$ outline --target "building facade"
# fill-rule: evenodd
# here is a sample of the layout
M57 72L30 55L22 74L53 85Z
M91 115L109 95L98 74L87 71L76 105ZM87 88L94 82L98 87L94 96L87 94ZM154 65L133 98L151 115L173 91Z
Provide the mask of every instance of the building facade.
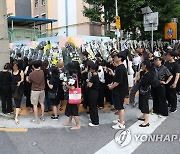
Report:
M96 23L92 23L89 19L83 16L83 7L84 5L89 6L82 1L84 0L7 0L7 11L9 15L18 16L24 16L36 18L44 18L55 19L59 21L55 23L53 23L53 36L78 36L83 35L100 36L102 35L102 31L103 29L101 25ZM49 25L45 25L41 26L41 30L43 31L42 36L43 37L50 36L51 32L51 24L47 24ZM19 39L23 39L24 37L20 37L20 33L24 33L27 34L29 30L25 32L19 30L13 33L16 34L14 35L18 34L16 38L19 40ZM36 27L37 30L40 30L39 27Z
M99 24L93 23L87 18L83 16L83 6L88 4L83 3L83 0L31 0L32 12L32 17L56 19L58 20L58 22L53 24L53 31L55 35L62 36L69 36L88 35L96 35L100 36L102 33L102 26ZM50 29L50 25L48 25L47 29Z
M31 17L31 1L27 0L6 0L7 6L7 11L8 15L16 16L20 16Z

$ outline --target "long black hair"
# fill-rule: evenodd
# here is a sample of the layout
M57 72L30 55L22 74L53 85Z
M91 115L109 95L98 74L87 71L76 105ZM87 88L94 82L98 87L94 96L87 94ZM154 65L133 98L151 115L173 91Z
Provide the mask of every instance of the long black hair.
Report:
M147 70L149 71L147 72L153 73L153 68L152 64L149 60L145 60L141 63L145 65Z

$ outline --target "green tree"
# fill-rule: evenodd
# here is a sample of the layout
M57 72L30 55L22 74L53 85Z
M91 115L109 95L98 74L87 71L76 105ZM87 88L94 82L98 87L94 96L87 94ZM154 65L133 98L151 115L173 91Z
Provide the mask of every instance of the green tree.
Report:
M132 31L134 35L133 34L133 38L135 38L135 30L138 26L141 30L143 39L147 39L150 38L150 33L146 32L144 32L143 21L143 16L141 13L141 8L148 6L154 11L152 12L159 12L159 24L158 31L155 32L155 38L163 38L164 32L164 27L166 23L170 21L171 18L178 17L180 20L180 1L178 0L118 0L118 11L121 18L122 29L126 31ZM85 16L90 18L91 20L92 21L99 22L105 25L105 29L110 26L111 23L115 22L115 0L83 0L87 3L90 4L90 7L84 7L84 14ZM104 8L104 12L103 13L102 8ZM110 31L110 28L107 30Z
M114 17L115 11L114 7L115 7L114 1L110 0L85 0L83 1L90 5L88 6L90 7L84 6L84 10L83 12L86 17L91 18L89 19L93 22L98 22L102 24L103 26L104 24L105 29L105 33L110 32L110 24L114 22Z

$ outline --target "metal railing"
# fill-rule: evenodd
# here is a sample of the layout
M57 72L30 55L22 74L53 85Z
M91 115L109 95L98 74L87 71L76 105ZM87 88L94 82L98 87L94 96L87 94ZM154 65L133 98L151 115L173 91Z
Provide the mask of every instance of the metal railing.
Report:
M13 31L10 27L8 30L9 40L11 43L15 41L26 40L35 41L39 38L41 38L53 36L57 36L57 33L52 33L52 35L50 30L42 31L35 29L36 30L32 29L16 28L13 29Z

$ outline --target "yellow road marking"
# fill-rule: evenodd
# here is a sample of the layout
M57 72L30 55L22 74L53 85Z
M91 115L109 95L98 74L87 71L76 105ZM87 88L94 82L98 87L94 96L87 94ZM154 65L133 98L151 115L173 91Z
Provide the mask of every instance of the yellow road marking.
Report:
M26 128L0 128L0 131L9 132L18 132L23 133L28 132L28 129Z

